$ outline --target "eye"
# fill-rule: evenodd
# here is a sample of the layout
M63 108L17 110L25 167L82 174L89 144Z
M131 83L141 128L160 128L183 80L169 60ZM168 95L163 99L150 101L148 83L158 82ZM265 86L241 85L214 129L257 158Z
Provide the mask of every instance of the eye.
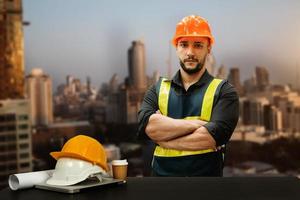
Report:
M199 43L195 43L194 46L196 48L202 49L203 48L203 44Z
M183 42L179 44L180 46L180 47L184 48L188 47L188 44L187 43L183 43Z

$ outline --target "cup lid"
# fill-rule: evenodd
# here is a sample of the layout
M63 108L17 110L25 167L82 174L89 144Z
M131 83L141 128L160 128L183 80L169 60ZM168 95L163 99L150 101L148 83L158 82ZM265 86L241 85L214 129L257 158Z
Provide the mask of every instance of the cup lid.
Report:
M114 160L112 161L112 165L128 165L127 159L123 159L125 160Z

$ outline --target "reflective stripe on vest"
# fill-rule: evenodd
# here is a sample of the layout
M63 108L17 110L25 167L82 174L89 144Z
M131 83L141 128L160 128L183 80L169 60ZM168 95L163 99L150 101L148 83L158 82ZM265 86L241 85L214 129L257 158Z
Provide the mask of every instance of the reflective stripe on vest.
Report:
M198 119L206 121L210 121L213 104L215 93L217 89L218 85L223 81L220 79L213 79L206 90L204 95L203 100L201 111L201 115L199 116L190 116L183 118L186 119ZM193 151L186 151L171 149L164 148L160 146L156 146L154 153L154 156L165 157L175 157L193 155L202 154L212 152L216 151L213 149L209 149ZM171 82L166 80L164 77L161 81L158 100L159 108L159 109L162 114L166 116L168 115L168 103L170 90L171 86Z

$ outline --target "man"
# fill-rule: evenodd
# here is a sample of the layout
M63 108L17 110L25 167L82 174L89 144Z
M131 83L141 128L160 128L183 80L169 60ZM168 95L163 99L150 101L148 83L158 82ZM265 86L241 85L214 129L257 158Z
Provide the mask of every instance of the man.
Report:
M139 124L139 136L145 135L153 141L156 145L152 162L153 175L158 176L222 176L224 153L224 147L229 140L234 130L238 120L239 110L238 96L234 88L225 80L216 79L209 74L205 68L205 62L214 42L208 22L199 16L192 15L184 18L177 24L176 31L173 41L179 60L180 68L174 77L170 80L162 78L154 85L149 89L145 95L141 108L138 114Z

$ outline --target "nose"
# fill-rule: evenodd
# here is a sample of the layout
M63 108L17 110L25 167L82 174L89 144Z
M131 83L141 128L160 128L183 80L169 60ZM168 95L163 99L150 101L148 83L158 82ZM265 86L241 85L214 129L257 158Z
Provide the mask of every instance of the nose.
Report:
M189 57L193 57L194 55L194 51L193 47L189 46L191 47L188 47L187 52L187 56Z

